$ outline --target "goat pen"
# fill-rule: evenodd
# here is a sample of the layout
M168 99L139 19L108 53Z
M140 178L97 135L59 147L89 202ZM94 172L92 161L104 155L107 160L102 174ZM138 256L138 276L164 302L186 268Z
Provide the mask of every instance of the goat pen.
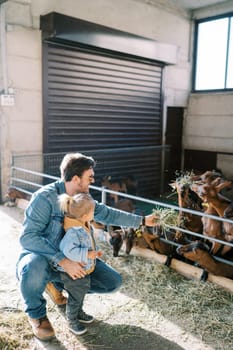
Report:
M58 177L13 165L12 163L11 172L10 186L14 186L18 190L30 195L45 184L58 179ZM185 262L173 257L170 258L164 254L160 254L155 251L134 246L133 247L130 254L149 259L159 263L168 265L186 277L201 280L203 276L203 269L190 263ZM179 212L181 209L179 206L167 203L161 201L153 200L132 195L125 193L121 193L107 189L107 188L92 185L89 187L94 198L96 192L98 198L101 193L101 201L106 204L106 194L111 194L120 195L121 197L130 199L138 203L142 203L150 205L152 207L169 208ZM233 293L233 280L225 277L219 276L209 273L207 279L209 281ZM182 208L182 211L196 215L208 217L217 220L233 224L233 220L222 218L185 208ZM190 235L199 238L203 238L202 233L197 233L175 226L170 226L169 229L178 230L189 236ZM232 247L233 246L232 242L227 242L211 237L207 239ZM214 260L233 266L233 262L216 256L215 255ZM179 244L162 237L160 239L169 244L179 247Z

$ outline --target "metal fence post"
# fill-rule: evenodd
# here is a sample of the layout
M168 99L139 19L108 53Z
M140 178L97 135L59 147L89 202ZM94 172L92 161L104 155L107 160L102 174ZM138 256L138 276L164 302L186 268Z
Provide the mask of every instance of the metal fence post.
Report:
M104 204L106 204L106 192L104 191L105 187L100 187L104 190L101 191L101 202Z

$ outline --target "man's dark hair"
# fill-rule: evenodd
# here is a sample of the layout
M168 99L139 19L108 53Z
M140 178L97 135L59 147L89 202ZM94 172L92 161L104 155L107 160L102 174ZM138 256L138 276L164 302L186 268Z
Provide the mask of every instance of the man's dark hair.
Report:
M93 158L91 157L86 156L80 153L69 153L64 156L64 157L61 163L60 168L61 176L62 180L67 181L71 181L74 175L75 176L76 175L80 177L83 175L84 171L95 167L96 164Z

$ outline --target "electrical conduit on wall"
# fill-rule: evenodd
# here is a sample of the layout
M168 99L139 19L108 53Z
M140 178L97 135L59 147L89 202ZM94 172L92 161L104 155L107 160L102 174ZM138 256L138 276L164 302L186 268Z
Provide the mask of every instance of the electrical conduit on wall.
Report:
M0 5L0 45L1 59L3 86L3 90L0 92L6 94L8 93L7 69L6 52L6 38L5 19L5 4L3 3L1 4Z

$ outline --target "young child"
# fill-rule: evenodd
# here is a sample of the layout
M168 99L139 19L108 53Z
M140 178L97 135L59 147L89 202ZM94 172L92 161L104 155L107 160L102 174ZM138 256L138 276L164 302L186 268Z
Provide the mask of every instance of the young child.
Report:
M82 323L89 323L93 322L94 318L84 312L82 308L85 295L90 290L90 274L94 271L96 258L101 257L103 252L96 250L96 246L93 234L93 229L89 222L93 220L95 203L92 197L86 193L80 193L72 197L66 194L60 195L59 200L61 209L64 213L64 228L66 232L60 243L60 249L68 259L85 264L84 268L86 272L86 276L82 278L72 279L68 274L63 271L61 277L64 284L64 288L68 294L68 300L66 308L66 312L69 328L72 332L78 335L84 334L87 330Z

